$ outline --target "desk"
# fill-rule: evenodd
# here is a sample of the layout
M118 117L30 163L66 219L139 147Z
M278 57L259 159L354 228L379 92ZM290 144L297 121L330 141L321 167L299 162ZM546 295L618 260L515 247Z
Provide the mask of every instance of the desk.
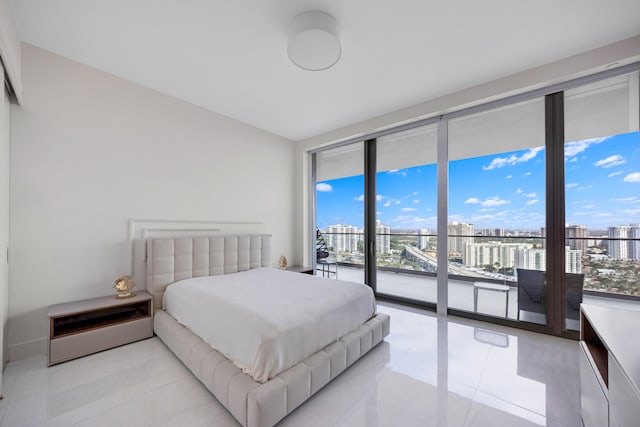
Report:
M474 282L474 311L477 312L478 300L478 290L484 290L504 293L506 294L505 313L505 318L509 317L508 316L509 296L509 286L491 283L483 282Z

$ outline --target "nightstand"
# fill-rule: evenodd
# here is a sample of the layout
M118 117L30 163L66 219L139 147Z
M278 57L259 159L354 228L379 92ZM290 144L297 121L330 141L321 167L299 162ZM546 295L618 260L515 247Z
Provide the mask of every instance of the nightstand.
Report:
M313 275L314 273L313 269L311 267L307 267L295 265L294 266L288 267L287 270L289 271L301 273L306 274Z
M50 306L48 311L49 323L49 329L48 364L51 365L147 338L153 336L152 299L148 292L140 291L134 296L124 299L116 299L114 295L110 296L60 304Z

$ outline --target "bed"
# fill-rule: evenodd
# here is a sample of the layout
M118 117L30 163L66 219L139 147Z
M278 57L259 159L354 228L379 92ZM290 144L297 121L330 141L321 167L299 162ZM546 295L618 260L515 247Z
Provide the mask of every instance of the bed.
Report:
M167 293L186 282L205 282L232 279L239 283L243 281L260 280L265 276L273 276L277 281L293 279L300 281L300 288L311 288L330 283L327 279L271 269L271 235L243 235L152 239L147 240L147 290L154 298L154 332L243 426L260 427L274 425L380 342L389 332L389 316L375 312L351 329L310 354L302 353L303 360L289 360L257 373L251 370L248 363L239 367L226 357L230 351L226 348L215 348L192 331L191 319L179 319L190 328L180 323L163 308L163 298L168 286L174 284ZM221 322L234 312L243 310L236 308L225 310L221 306L213 323ZM238 331L231 331L239 335L238 343L247 340ZM280 350L279 354L289 355L289 351ZM344 323L341 317L339 322L334 322L338 326ZM352 311L364 310L362 303L360 309L348 309ZM342 282L331 280L332 285ZM315 322L325 324L330 322Z

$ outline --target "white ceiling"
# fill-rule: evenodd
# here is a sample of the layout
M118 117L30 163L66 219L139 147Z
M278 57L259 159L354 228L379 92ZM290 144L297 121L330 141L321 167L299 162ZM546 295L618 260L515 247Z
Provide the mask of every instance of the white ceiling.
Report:
M585 51L640 34L640 0L449 0L327 0L12 0L12 10L20 36L23 41L293 140L300 140ZM286 27L294 16L306 10L320 10L333 15L339 23L343 51L340 61L331 69L318 72L303 71L289 62L286 52Z

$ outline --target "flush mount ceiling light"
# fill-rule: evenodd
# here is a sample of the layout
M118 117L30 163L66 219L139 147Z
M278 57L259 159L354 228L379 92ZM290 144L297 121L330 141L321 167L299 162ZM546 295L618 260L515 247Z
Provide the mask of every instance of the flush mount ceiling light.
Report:
M300 68L311 71L318 71L328 69L338 61L341 55L341 46L338 38L337 23L333 17L323 12L317 11L308 11L297 15L290 24L288 35L288 55L291 61Z

